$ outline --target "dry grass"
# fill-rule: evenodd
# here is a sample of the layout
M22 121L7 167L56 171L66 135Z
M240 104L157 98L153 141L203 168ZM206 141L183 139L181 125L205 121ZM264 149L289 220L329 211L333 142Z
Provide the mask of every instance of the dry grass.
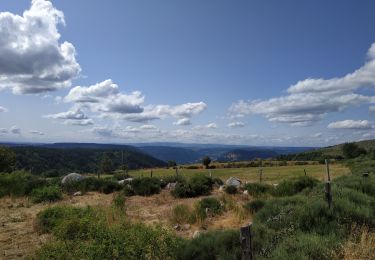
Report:
M360 228L353 228L352 234L349 241L343 246L342 254L336 259L355 260L359 260L357 259L366 260L371 260L375 259L375 230L370 231L367 226L364 226Z

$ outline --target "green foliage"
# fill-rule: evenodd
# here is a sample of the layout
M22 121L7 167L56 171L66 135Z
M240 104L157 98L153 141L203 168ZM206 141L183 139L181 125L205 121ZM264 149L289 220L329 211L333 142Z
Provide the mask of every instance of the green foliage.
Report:
M206 156L202 158L202 163L205 167L207 170L209 167L209 163L210 165L211 161L210 157Z
M37 188L32 190L31 194L31 198L34 203L47 202L52 202L57 201L62 199L62 193L58 186L46 186L45 187Z
M8 195L9 196L24 196L30 194L33 189L40 188L44 186L48 185L47 180L43 179L33 176L28 173L24 171L17 171L10 173L0 173L0 197Z
M249 211L249 212L253 214L260 210L262 208L263 208L266 203L266 201L262 199L257 199L249 202L244 205L244 208Z
M213 180L212 180L214 184L219 185L220 186L224 184L225 183L221 180L223 179L217 178L213 178Z
M364 148L360 148L356 143L345 143L342 147L342 151L344 156L346 159L350 159L355 158L363 154L365 155L366 154L366 150Z
M225 230L227 231L211 231L200 235L196 238L192 240L185 242L183 246L180 247L175 258L183 260L208 259L241 259L241 252L239 238L239 231Z
M178 204L172 208L171 218L171 222L177 224L183 224L187 223L192 224L196 222L196 217L194 213L191 208L187 205L183 204Z
M213 184L213 180L210 178L204 175L196 175L191 178L186 182L187 181L178 182L174 190L171 191L172 195L179 198L194 197L204 195L209 195L212 189Z
M16 162L16 156L14 152L10 149L6 147L2 146L0 146L0 172L9 172L13 170L15 166Z
M245 183L244 189L247 190L250 195L255 196L261 196L259 195L270 193L273 188L271 185L262 183L247 183L246 185Z
M90 191L96 191L107 194L120 190L122 187L115 181L111 179L98 178L94 177L87 177L82 180L78 181L74 181L68 182L63 185L62 186L63 190L68 193L72 193L78 191L80 191L84 193Z
M142 178L136 178L132 181L131 185L135 194L138 195L144 196L148 196L159 193L161 189L161 184L159 179L158 178L144 177Z
M237 192L237 187L233 185L229 185L225 187L225 192L229 194L236 194Z
M125 208L125 201L126 195L122 192L120 192L116 194L113 199L112 203L114 207L120 209L120 210L124 210Z
M333 234L327 237L314 234L299 233L289 237L281 242L275 249L272 253L271 258L283 260L283 259L300 260L328 260L332 259L334 255L335 249L337 250L337 242L338 238Z
M143 224L133 224L126 222L117 222L109 224L105 218L105 213L91 208L77 208L64 206L66 207L55 207L47 209L38 214L37 221L41 231L46 231L51 232L55 235L55 239L46 243L36 254L36 259L172 259L175 257L177 250L182 244L182 240L161 227L157 227L147 226Z
M298 177L282 181L276 188L272 190L272 195L277 196L290 196L298 193L307 188L312 188L316 186L319 182L318 180L308 176L301 176L299 177Z
M112 172L114 169L113 165L112 160L108 154L106 153L102 156L99 168L99 172L103 174L107 174Z
M170 167L176 167L177 165L176 161L172 160L171 160L167 162L169 168Z
M207 213L209 212L210 215L213 216L221 214L223 210L222 206L219 200L213 197L208 197L210 198L204 198L199 201L196 205L195 209L196 213L196 215L200 221L202 221L208 217Z

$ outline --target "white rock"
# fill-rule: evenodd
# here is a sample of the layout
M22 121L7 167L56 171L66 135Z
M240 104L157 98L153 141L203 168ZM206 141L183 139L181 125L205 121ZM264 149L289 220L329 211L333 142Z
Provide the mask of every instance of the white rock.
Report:
M200 236L201 232L198 230L196 230L193 235L193 239L198 238L196 237Z
M230 177L228 180L227 178L226 185L231 186L236 186L234 187L238 188L240 187L242 182L241 181L241 180L235 177Z
M74 193L73 196L82 196L82 192L80 191L78 191Z
M78 182L84 179L85 177L80 174L76 173L71 173L69 174L68 174L62 179L61 183L64 184L72 182Z
M244 191L243 192L244 195L248 195L248 190L246 190Z

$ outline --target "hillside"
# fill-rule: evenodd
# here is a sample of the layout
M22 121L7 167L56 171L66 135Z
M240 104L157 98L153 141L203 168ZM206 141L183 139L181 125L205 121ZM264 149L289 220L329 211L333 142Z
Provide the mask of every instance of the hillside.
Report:
M149 155L144 153L133 147L126 146L102 148L83 148L69 147L69 145L62 148L54 148L39 146L18 146L10 148L16 153L17 161L17 168L30 170L34 174L60 175L65 174L68 172L93 173L97 173L103 155L107 155L112 160L112 168L116 169L120 167L122 163L122 158L129 168L133 169L140 168L144 168L161 167L166 165L166 163Z
M279 159L292 160L320 160L329 158L334 159L340 159L344 158L342 148L344 144L345 143L317 149L300 153L296 153L287 155L282 155L278 156ZM373 148L375 148L375 139L373 140L367 140L356 142L355 142L358 146L367 150L368 151Z

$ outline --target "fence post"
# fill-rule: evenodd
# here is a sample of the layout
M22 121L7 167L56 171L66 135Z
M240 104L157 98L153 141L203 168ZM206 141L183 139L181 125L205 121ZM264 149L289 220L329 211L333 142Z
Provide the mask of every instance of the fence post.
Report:
M329 183L331 181L330 174L329 164L329 160L327 158L325 161L326 166L327 180Z
M304 169L304 175L307 176L306 169Z
M260 176L259 174L260 182L262 182L263 169L261 167L260 172Z
M176 175L178 178L178 170L177 165L175 169Z
M151 170L150 175L151 179L153 176L153 170Z
M242 252L242 259L245 260L254 260L253 251L252 237L252 233L251 226L252 228L252 223L251 223L248 225L240 228L240 240Z
M331 186L331 182L329 181L325 183L325 190L326 198L328 203L328 207L329 209L331 208L332 200Z

